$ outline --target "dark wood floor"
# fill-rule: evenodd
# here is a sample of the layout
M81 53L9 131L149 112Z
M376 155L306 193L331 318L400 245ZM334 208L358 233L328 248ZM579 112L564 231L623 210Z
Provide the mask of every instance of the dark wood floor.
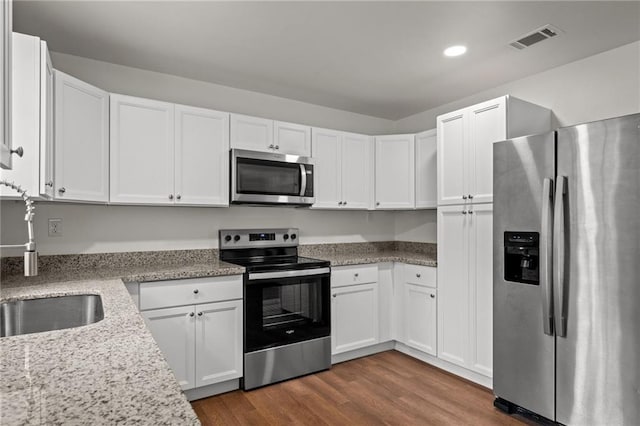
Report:
M247 392L236 391L196 401L192 405L203 425L280 425L285 424L308 425L489 425L522 425L523 423L498 411L492 406L493 396L489 390L462 379L396 351L388 351L371 356L335 365L330 370Z

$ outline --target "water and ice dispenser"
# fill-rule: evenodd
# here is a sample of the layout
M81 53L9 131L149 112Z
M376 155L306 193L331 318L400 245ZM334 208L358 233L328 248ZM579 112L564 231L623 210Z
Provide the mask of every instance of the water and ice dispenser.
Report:
M535 232L504 232L504 279L508 281L528 284L539 285L539 233Z

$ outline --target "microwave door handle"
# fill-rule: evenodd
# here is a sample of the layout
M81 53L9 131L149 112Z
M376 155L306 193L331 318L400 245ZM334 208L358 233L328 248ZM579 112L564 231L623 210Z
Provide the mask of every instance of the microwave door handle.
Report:
M304 197L305 193L306 193L307 181L306 168L304 164L300 164L299 167L300 167L301 185L300 194L299 192L300 197Z

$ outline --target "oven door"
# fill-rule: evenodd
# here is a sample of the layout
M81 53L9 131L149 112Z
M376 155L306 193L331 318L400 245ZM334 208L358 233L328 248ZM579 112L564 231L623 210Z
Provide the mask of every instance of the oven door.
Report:
M250 273L245 283L245 330L244 343L245 353L322 337L330 336L330 267L313 269Z
M310 205L315 201L313 194L313 166L310 158L289 155L275 154L233 149L231 153L231 203L255 203L278 204Z

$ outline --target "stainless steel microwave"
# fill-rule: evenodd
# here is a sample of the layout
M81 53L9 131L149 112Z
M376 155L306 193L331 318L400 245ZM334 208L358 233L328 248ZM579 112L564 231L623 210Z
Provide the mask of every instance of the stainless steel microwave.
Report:
M314 193L314 168L311 158L300 156L232 149L230 153L231 164L230 189L230 199L232 204L259 204L282 205L309 206L315 202Z

